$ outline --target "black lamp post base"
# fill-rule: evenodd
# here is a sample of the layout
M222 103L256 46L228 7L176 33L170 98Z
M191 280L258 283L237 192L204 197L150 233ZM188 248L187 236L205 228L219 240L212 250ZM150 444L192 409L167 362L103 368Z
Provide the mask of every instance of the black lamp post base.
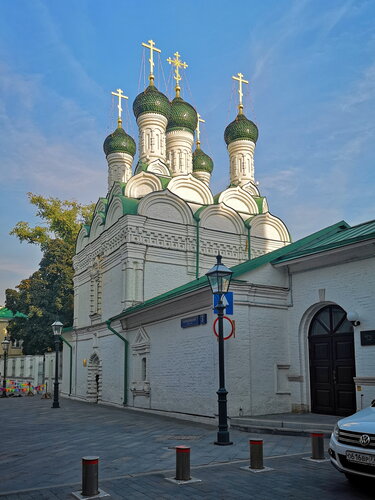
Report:
M215 440L214 445L225 446L229 445L233 445L233 442L222 442L216 441Z
M233 445L233 442L230 441L230 438L229 431L219 431L217 434L217 441L214 442L215 445L225 446L229 445Z
M60 408L59 403L56 403L54 402L51 408Z

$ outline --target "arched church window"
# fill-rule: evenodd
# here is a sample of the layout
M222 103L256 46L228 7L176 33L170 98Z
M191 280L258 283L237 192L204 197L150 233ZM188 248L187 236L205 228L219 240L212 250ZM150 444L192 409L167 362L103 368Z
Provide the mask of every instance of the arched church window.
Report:
M133 373L130 387L134 397L138 396L149 397L150 393L150 382L148 379L147 367L149 358L150 348L150 339L147 333L143 327L140 327L133 344L131 345L132 353L132 357Z
M243 154L240 156L240 160L241 170L242 175L245 175L246 171L245 158Z
M146 381L147 379L147 361L146 357L143 357L141 363L141 373L142 381Z
M340 307L336 305L326 306L316 313L311 323L309 333L310 336L350 333L353 333L353 327L346 317L346 312Z

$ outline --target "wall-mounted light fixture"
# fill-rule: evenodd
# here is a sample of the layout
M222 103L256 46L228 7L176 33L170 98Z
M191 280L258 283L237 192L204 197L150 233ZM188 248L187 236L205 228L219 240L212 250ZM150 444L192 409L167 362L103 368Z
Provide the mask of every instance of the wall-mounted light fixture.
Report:
M348 321L352 323L353 327L354 325L355 327L360 325L359 316L357 312L355 311L351 311L347 313L347 317Z

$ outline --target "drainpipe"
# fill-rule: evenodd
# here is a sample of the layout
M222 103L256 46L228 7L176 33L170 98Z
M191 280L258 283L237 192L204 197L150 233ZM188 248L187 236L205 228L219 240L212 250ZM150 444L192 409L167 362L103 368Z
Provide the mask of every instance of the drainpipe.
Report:
M69 391L69 396L71 396L72 390L72 365L73 361L72 356L73 358L72 351L72 345L62 336L60 336L62 340L70 349L70 372Z
M199 277L200 254L200 220L199 215L194 214L194 218L196 221L196 279L200 278Z
M248 256L248 260L252 259L251 258L251 245L250 247L251 242L250 237L251 226L249 221L245 221L245 225L247 228L247 244Z
M106 322L107 328L124 342L124 388L123 405L126 406L128 402L127 400L128 378L128 350L129 342L121 335L111 327L111 320L107 320Z

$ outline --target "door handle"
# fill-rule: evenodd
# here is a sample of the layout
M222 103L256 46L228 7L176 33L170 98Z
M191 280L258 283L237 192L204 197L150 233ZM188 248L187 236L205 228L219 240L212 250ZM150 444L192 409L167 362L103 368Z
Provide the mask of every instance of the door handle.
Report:
M332 374L333 372L333 383L336 384L336 368L334 368Z

